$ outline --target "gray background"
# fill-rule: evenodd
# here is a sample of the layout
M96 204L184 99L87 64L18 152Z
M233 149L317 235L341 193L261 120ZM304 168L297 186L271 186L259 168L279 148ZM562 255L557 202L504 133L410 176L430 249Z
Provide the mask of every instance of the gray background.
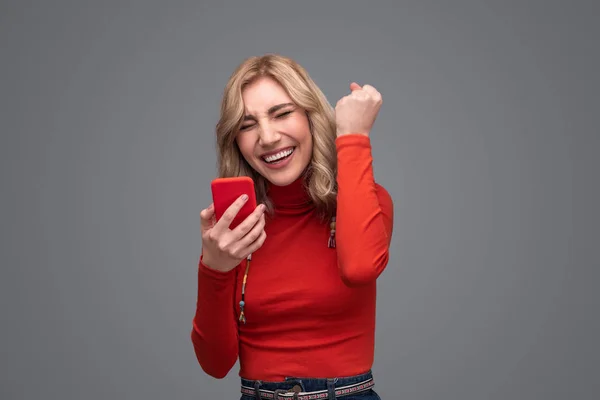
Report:
M189 337L196 298L196 264L200 249L198 212L210 203L209 183L215 173L214 131L222 89L231 71L247 56L278 51L303 64L333 104L348 91L349 82L371 83L383 93L384 104L372 134L376 179L389 190L395 202L396 217L391 261L379 284L375 372L378 391L384 399L592 399L600 393L599 311L599 161L599 5L593 1L420 1L382 2L165 2L2 1L0 5L1 215L0 340L0 399L238 399L237 365L222 382L205 376L196 361Z

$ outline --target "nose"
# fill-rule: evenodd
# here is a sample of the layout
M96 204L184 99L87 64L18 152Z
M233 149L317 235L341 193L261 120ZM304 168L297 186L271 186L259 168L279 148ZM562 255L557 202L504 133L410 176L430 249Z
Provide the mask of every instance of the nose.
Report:
M281 136L277 130L272 126L268 122L260 125L259 140L259 144L262 146L267 147L271 146L276 143L280 140Z

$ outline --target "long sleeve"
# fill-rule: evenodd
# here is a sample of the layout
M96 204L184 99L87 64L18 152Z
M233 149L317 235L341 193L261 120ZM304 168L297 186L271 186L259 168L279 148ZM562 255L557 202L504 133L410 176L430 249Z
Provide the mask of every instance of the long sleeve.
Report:
M198 289L196 309L191 334L191 338L197 359L203 370L208 374L219 379L225 377L238 359L238 335L237 324L235 316L234 297L238 267L226 273L213 270L202 263L200 258L198 269Z
M389 259L389 249L393 228L393 202L388 192L374 181L370 137L359 134L351 134L338 137L336 141L338 164L338 189L336 223L336 245L338 253L338 265L341 277L348 286L355 286L365 284L373 281L384 271Z

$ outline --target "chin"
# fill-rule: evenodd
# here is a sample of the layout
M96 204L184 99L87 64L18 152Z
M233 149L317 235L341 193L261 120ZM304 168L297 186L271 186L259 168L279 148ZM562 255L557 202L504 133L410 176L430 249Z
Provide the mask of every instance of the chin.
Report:
M273 185L282 187L287 186L293 183L305 173L306 167L303 168L302 165L294 164L296 165L290 165L286 167L279 170L272 170L261 165L261 168L258 170L261 176L262 176Z

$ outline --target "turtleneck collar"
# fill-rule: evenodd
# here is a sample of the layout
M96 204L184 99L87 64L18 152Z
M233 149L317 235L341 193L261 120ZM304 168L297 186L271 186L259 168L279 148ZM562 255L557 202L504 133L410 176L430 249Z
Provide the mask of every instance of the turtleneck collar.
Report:
M286 186L277 186L270 183L268 185L268 191L267 193L273 204L277 214L295 215L299 214L303 214L314 209L315 207L305 187L305 178L303 174L297 180Z

